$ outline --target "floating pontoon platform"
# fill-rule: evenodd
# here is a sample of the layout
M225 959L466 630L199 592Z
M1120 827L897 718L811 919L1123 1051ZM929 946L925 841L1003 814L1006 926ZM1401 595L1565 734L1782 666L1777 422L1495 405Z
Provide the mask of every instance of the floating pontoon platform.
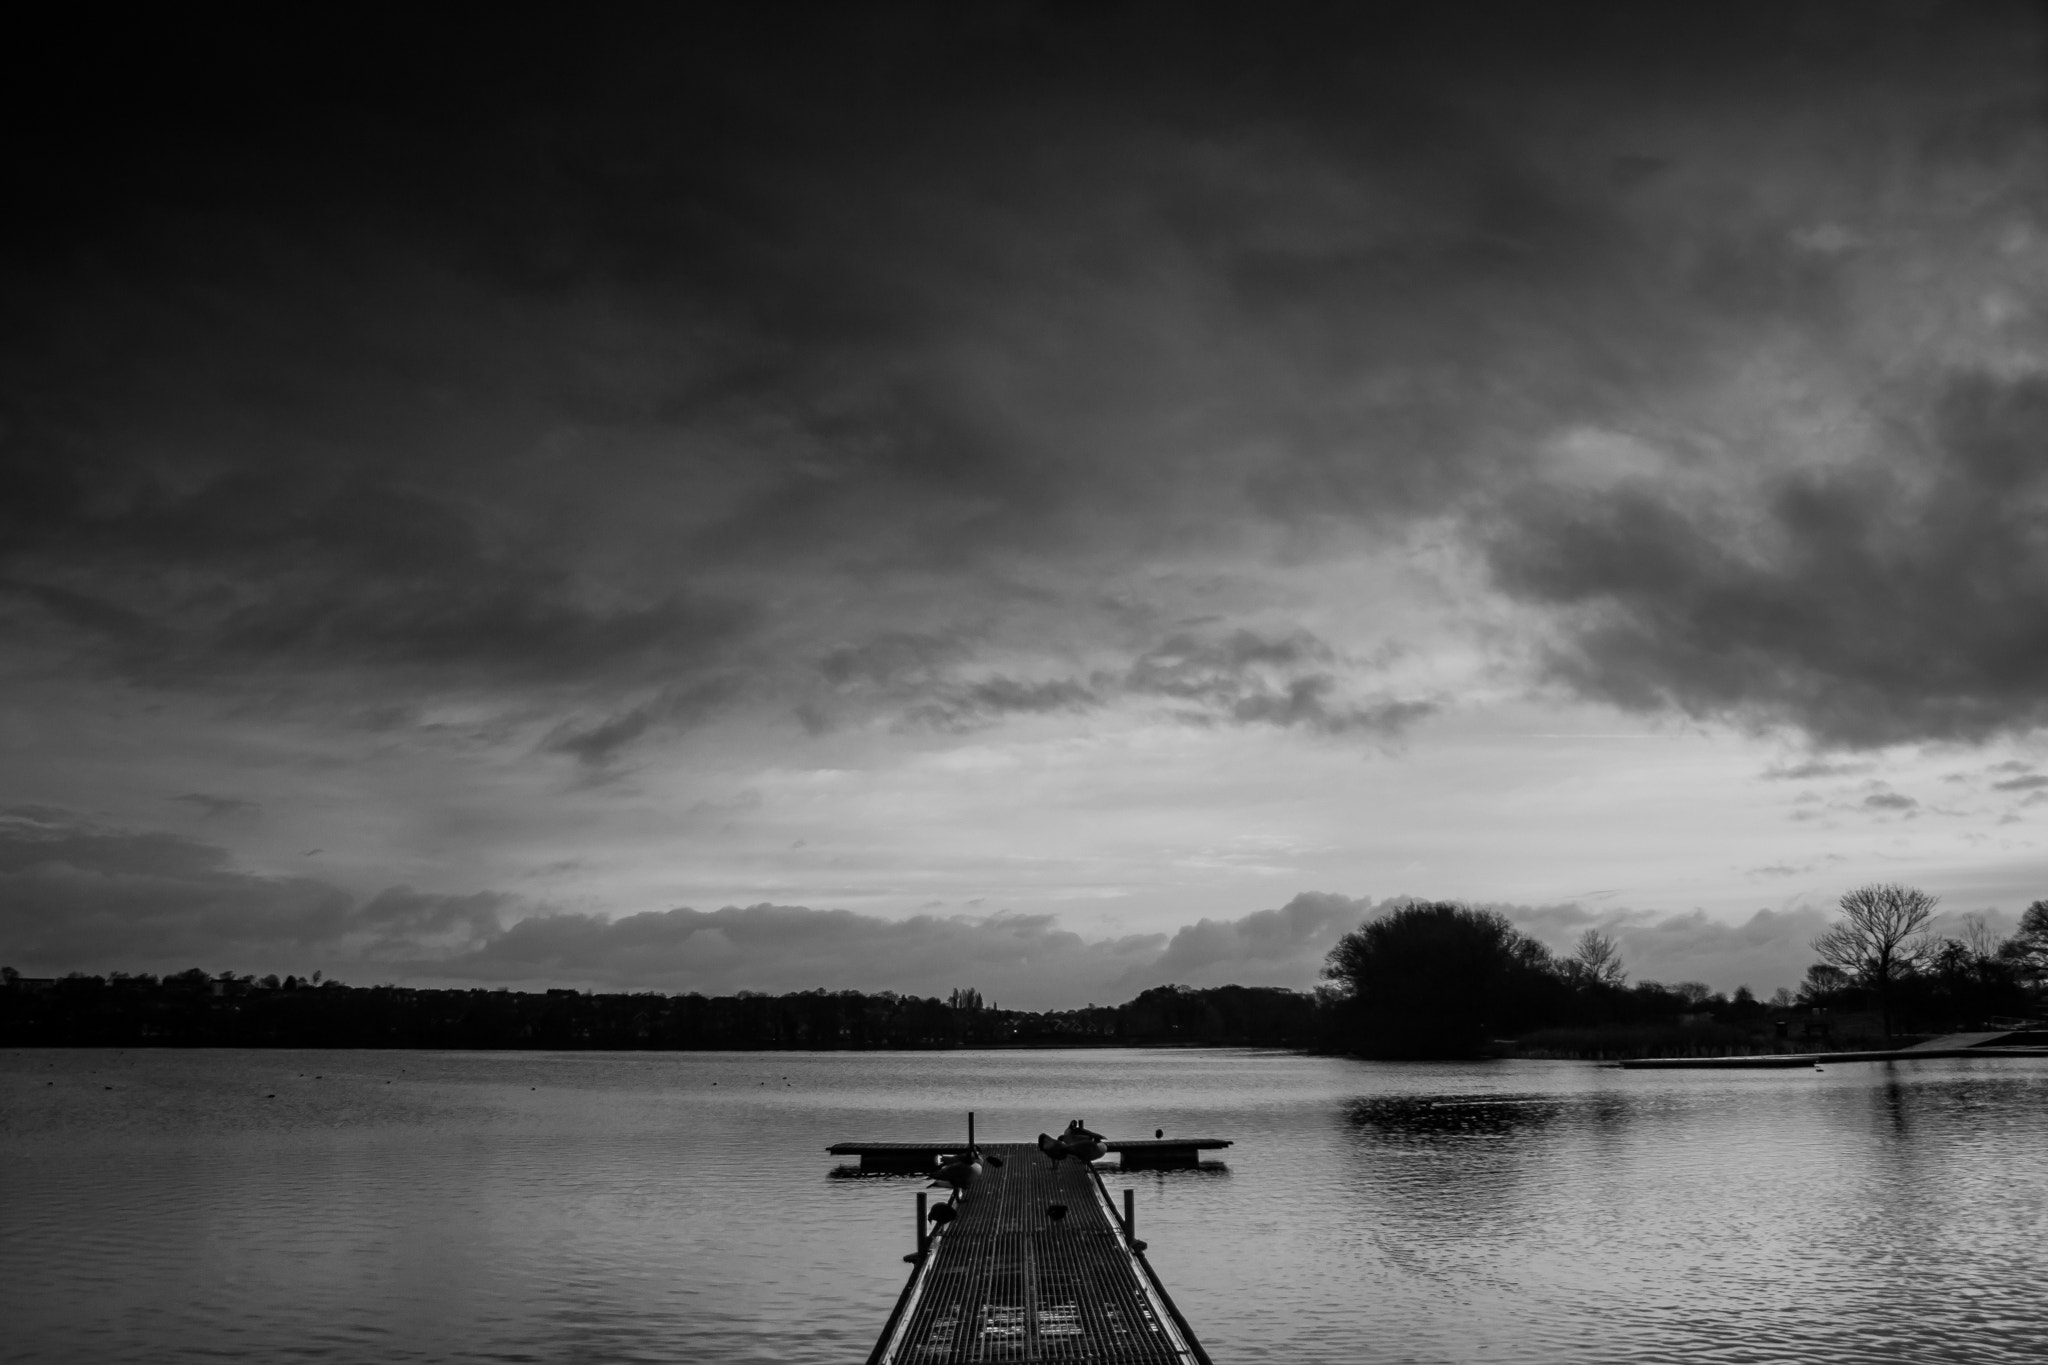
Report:
M901 1173L921 1173L936 1170L941 1155L961 1150L959 1141L841 1142L827 1148L830 1155L860 1157L862 1170ZM1211 1138L1165 1138L1108 1141L1107 1150L1120 1155L1123 1169L1154 1169L1199 1165L1200 1153L1231 1147L1231 1141Z

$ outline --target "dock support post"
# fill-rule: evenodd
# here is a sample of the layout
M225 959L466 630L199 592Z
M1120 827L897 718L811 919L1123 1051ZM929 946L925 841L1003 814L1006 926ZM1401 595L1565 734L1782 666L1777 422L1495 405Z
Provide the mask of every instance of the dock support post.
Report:
M975 1116L973 1111L968 1112L968 1147L971 1153L975 1146Z
M928 1247L928 1192L919 1191L916 1198L916 1228L915 1247L920 1262L926 1254Z
M1135 1192L1133 1188L1127 1187L1123 1190L1123 1219L1127 1238L1135 1236L1135 1211L1134 1198Z

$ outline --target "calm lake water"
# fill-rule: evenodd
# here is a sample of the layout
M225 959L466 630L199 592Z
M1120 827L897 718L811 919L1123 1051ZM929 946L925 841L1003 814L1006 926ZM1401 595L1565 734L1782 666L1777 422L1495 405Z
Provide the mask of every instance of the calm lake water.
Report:
M1077 1115L1114 1136L1167 1133L1234 1138L1224 1169L1111 1177L1137 1189L1139 1228L1154 1264L1216 1361L1619 1362L2040 1361L2048 1355L2048 1063L1998 1059L1834 1066L1823 1072L1627 1072L1586 1064L1391 1065L1225 1050L845 1054L530 1054L0 1050L0 1360L845 1362L863 1359L902 1284L917 1178L832 1178L831 1141L953 1135L974 1108L983 1139L1026 1140Z

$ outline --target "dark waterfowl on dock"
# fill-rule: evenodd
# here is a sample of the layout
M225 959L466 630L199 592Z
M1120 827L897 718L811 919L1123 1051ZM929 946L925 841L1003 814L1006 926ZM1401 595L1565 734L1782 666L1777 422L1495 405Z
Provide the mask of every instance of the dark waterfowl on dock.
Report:
M1039 1149L1056 1164L1067 1157L1073 1157L1085 1165L1107 1154L1109 1149L1103 1137L1085 1127L1080 1119L1073 1119L1062 1135L1056 1139L1042 1132L1038 1138Z
M964 1151L943 1157L934 1172L934 1184L952 1187L956 1196L977 1178L986 1166L1001 1167L1004 1163L1000 1156L985 1153L978 1145L970 1145Z
M1085 1127L1079 1118L1072 1120L1060 1140L1069 1153L1085 1163L1094 1161L1107 1154L1108 1150L1104 1136Z
M983 1163L972 1149L966 1152L945 1159L934 1173L933 1185L950 1187L957 1194L973 1182L983 1171Z

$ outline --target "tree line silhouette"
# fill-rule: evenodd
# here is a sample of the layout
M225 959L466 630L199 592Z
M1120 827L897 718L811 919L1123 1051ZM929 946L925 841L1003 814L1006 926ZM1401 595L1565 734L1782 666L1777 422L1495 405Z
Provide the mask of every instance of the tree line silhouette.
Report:
M875 1049L1188 1043L1306 1048L1319 1043L1317 1000L1307 993L1265 987L1154 988L1121 1005L1050 1011L1009 1010L985 1005L974 989L955 989L947 999L820 989L798 993L678 994L350 986L334 980L241 976L194 969L161 977L144 974L84 975L37 981L0 968L0 1046L183 1046L662 1050Z
M1965 917L1958 936L1935 933L1932 896L1882 883L1845 894L1842 917L1814 942L1817 957L1800 989L1760 1000L1745 986L1727 996L1698 982L1629 981L1616 943L1589 928L1568 955L1555 954L1496 911L1450 902L1410 902L1345 934L1326 959L1325 986L1311 993L1271 987L1155 987L1122 1004L1055 1011L1004 1010L964 987L944 999L846 990L725 995L351 986L329 979L186 972L30 979L0 967L0 1046L188 1046L668 1050L847 1049L1199 1044L1309 1049L1391 1058L1469 1057L1505 1051L1574 1056L1769 1050L1850 1043L1856 1019L1876 1017L1888 1037L1898 1028L1943 1032L2048 1014L2048 900L2028 907L2017 933L2000 941L1979 917Z

